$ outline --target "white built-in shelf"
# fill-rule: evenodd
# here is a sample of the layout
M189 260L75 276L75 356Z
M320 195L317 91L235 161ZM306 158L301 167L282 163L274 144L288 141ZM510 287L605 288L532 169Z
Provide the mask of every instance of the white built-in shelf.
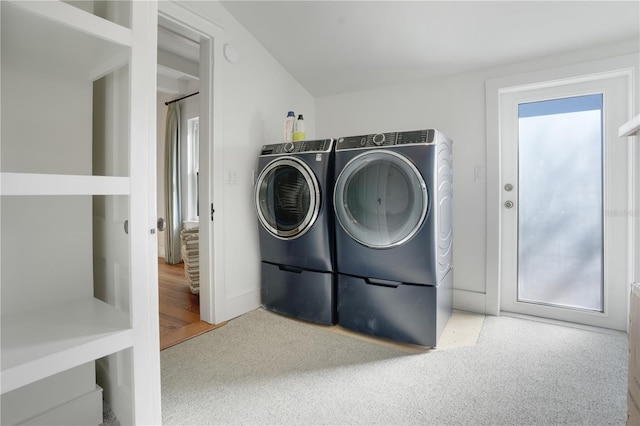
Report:
M1 361L0 390L2 394L52 375L133 346L133 332L130 326L129 314L96 299L92 298L87 300L79 300L51 306L36 311L1 317Z
M640 129L640 115L637 115L626 123L619 127L619 137L633 136L637 135Z
M132 30L92 14L60 1L29 1L3 0L1 4L3 61L7 58L28 66L42 68L89 80L94 80L127 63L129 50L132 44L133 35Z
M131 31L127 28L87 12L73 5L60 1L40 1L8 0L4 0L22 9L27 14L36 16L40 16L44 19L48 20L70 28L77 31L86 33L119 44L131 46Z
M149 154L149 132L140 131L154 126L154 116L147 113L156 90L154 76L156 41L157 4L153 1L0 0L2 100L3 118L3 161L0 167L0 201L2 208L2 267L6 267L2 275L2 311L0 315L0 395L17 403L2 405L3 420L8 415L23 416L12 423L55 423L43 417L51 413L57 424L80 424L75 407L90 408L83 399L87 383L97 381L110 391L104 394L123 424L161 424L160 371L157 337L157 314L144 296L156 286L148 264L155 262L151 248L156 238L143 231L126 236L110 232L102 214L124 216L132 223L148 223L148 174L129 174L124 170ZM108 265L112 260L131 266L130 275L120 282L118 273L110 275L100 258L104 255ZM94 131L101 135L96 142L115 156L105 154L105 163L95 164ZM110 294L113 288L125 290L114 294L113 306L90 295ZM96 376L95 361L117 354L101 365L105 370ZM62 380L64 386L53 389L51 383ZM92 204L90 196L106 197ZM101 247L114 248L106 255ZM100 415L99 403L94 413Z
M128 195L130 191L130 179L126 177L92 176L21 173L2 172L0 176L0 195Z

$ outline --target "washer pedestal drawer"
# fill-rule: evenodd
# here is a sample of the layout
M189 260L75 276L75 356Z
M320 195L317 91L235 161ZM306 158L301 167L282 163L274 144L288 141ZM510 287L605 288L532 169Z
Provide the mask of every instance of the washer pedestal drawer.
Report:
M330 272L320 272L262 262L261 267L261 303L263 308L270 311L319 324L333 325L336 321L334 274Z
M451 314L452 308L452 271L450 271L438 286L429 286L400 284L396 286L380 283L368 283L366 279L352 276L337 274L338 325L354 331L406 343L435 347L440 336Z

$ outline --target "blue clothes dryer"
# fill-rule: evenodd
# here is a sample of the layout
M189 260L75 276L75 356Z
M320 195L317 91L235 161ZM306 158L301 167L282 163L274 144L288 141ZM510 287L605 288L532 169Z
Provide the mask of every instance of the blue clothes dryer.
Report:
M334 206L336 218L336 250L338 322L341 326L360 332L404 342L428 346L435 345L451 313L452 305L452 209L453 196L452 175L452 141L437 129L384 133L339 138L336 145L335 166Z
M265 309L285 315L317 323L330 325L336 322L335 282L334 277L334 239L332 197L334 170L334 141L330 139L263 145L258 162L258 175L255 187L255 201L259 227L259 236L261 255L261 304Z

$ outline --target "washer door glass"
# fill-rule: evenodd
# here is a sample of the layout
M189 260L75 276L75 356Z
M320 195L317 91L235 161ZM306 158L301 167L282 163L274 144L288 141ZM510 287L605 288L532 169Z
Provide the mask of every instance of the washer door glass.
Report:
M424 180L412 162L405 157L392 151L375 150L364 153L354 158L346 165L336 181L334 197L334 206L338 221L347 234L363 245L374 248L388 248L403 244L415 235L426 217L428 205L428 194Z
M258 217L261 224L265 229L275 236L282 239L291 239L299 237L309 230L317 218L320 206L320 192L317 180L311 169L303 162L293 157L281 157L268 164L258 176L255 195Z

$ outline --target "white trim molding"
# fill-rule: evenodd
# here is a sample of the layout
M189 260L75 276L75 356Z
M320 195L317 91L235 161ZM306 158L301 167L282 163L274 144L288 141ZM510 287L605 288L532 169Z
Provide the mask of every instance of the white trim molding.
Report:
M453 288L453 305L454 309L470 312L481 313L486 312L486 294L478 292L458 289Z

